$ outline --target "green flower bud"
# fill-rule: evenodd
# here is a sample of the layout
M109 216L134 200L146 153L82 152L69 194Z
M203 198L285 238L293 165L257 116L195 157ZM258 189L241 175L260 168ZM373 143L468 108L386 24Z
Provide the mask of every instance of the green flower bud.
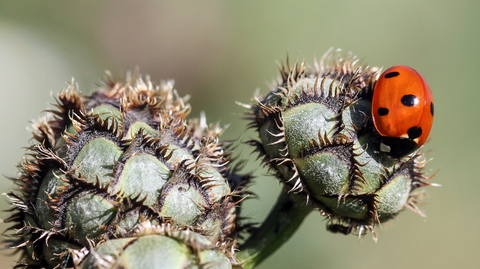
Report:
M164 224L160 226L146 224L139 227L140 232L127 238L109 240L100 244L90 251L86 257L82 251L73 251L75 263L81 268L89 269L118 268L152 269L195 268L210 268L227 269L237 265L235 259L227 252L224 249L218 248L210 241L201 235L192 231L175 229L172 225Z
M236 175L234 169L227 167L231 161L231 152L217 140L222 131L220 127L200 125L198 120L186 120L190 110L187 97L180 98L169 81L156 86L148 81L129 76L125 83L108 79L105 85L88 97L84 97L71 85L58 96L57 110L48 111L46 116L34 123L34 143L19 167L21 174L14 182L20 187L8 194L14 214L5 222L13 222L10 246L22 250L22 266L29 268L64 268L78 265L66 258L74 251L87 255L93 246L98 245L98 253L110 253L109 248L119 249L129 246L122 261L133 267L139 260L127 253L138 253L160 259L150 247L158 241L172 246L172 253L186 253L184 259L189 261L192 250L189 245L164 236L145 236L134 240L144 243L133 244L133 234L140 224L159 225L169 224L176 229L193 231L212 245L224 246L224 249L234 249L237 235L241 228L237 223L239 210L238 205L243 198L242 191L249 177ZM215 259L218 255L209 251L195 253L197 261Z
M328 60L333 55L327 54L314 69L306 66L304 62L296 63L294 67L282 66L281 71L282 81L264 97L257 97L258 103L250 107L253 118L252 126L258 131L259 140L251 142L264 157L264 161L287 187L291 193L303 197L305 203L319 210L329 219L327 227L330 231L348 234L352 232L363 234L368 230L373 231L375 224L391 219L406 207L419 212L416 206L417 196L413 191L419 187L431 185L421 171L425 162L419 150L397 160L380 152L381 137L373 125L371 113L372 91L378 75L378 68L366 69L355 66L355 57L351 56L343 59Z

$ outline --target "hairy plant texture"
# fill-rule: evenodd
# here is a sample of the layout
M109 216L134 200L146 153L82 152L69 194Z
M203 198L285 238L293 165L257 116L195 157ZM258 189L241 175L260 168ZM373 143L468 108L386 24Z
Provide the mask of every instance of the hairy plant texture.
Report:
M207 126L205 118L186 120L190 110L187 97L180 97L173 88L173 82L167 81L155 86L148 77L144 80L136 74L127 74L125 81L117 81L108 76L100 88L89 96L83 96L72 84L58 95L56 106L33 124L33 142L19 167L19 176L12 179L18 187L7 194L13 214L4 222L13 223L6 243L21 253L18 268L248 268L253 268L263 261L291 237L313 209L328 217L327 228L331 232L363 235L369 230L375 235L375 225L388 221L407 208L422 214L417 206L421 194L417 188L431 185L422 171L426 162L420 150L410 136L402 139L414 143L413 152L401 150L404 145L388 135L381 137L372 120L372 98L380 69L362 67L352 55L343 58L336 52L328 52L311 68L304 61L280 66L281 79L266 96L257 96L254 105L248 105L251 125L258 132L258 139L250 141L266 164L283 184L283 190L265 221L256 227L239 223L240 204L245 198L249 175L238 175L237 167L231 167L232 155L228 143L218 141L223 129L215 125ZM433 118L433 100L430 105L429 129ZM245 239L239 234L248 228L249 237ZM388 138L390 150L383 144Z
M265 97L256 97L257 103L251 106L252 126L258 131L259 139L251 142L258 150L265 162L288 188L290 193L303 197L305 203L319 210L328 218L327 227L329 231L347 234L352 232L362 234L368 230L372 231L376 223L384 222L392 218L406 207L420 213L417 207L418 194L413 192L416 188L430 185L421 171L425 162L420 150L399 159L392 158L380 152L380 137L373 124L371 114L373 88L380 72L377 68L364 68L357 65L356 58L351 55L342 59L338 54L328 52L312 69L303 62L298 62L292 67L288 64L280 66L281 80Z
M223 130L216 125L206 126L205 120L186 120L190 110L187 97L179 97L170 80L157 86L130 73L124 82L116 81L109 77L101 87L90 96L84 97L72 84L59 94L56 107L33 124L34 142L19 167L20 175L14 181L18 188L7 194L12 204L13 215L5 221L14 223L8 244L22 252L20 267L31 268L57 268L74 267L95 268L155 268L151 267L124 267L120 265L131 259L131 253L155 254L172 245L172 258L207 268L219 257L219 262L237 263L232 254L238 232L238 208L248 176L237 176L229 166L231 154L217 138ZM158 261L170 258L165 254L154 258ZM145 227L153 227L151 233L145 232ZM118 251L114 256L112 250Z
M132 236L125 238L114 239L103 242L94 249L90 250L84 261L82 261L85 249L73 252L73 258L75 263L81 263L82 268L190 268L194 269L201 268L217 269L240 268L230 263L234 259L231 252L222 251L208 239L198 233L177 229L167 222L160 225L153 225L147 222L139 226L136 233ZM75 261L79 257L80 261Z

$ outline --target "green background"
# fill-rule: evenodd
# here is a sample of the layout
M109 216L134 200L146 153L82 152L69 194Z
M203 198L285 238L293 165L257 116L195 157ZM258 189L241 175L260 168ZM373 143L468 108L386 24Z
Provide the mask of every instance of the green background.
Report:
M194 118L205 110L208 122L218 122L222 125L231 124L222 138L247 140L253 137L252 131L244 132L247 122L241 119L245 110L234 102L249 103L256 89L266 93L270 82L278 77L276 61L284 60L288 51L291 58L305 59L311 64L314 53L319 58L329 47L342 48L345 53L352 51L371 66L409 65L421 73L429 83L435 99L435 120L430 140L424 148L429 159L428 174L439 173L431 180L443 186L426 188L428 196L421 208L427 217L407 211L377 229L379 239L376 244L369 235L361 239L330 233L325 230L326 221L317 213L311 214L293 238L279 251L262 264L263 268L480 268L480 179L475 169L479 168L479 119L480 1L338 1L178 1L172 2L130 1L1 1L0 6L0 152L0 172L8 177L16 174L14 164L19 162L30 135L25 126L53 101L52 95L60 91L73 76L84 93L90 93L106 68L118 76L138 65L142 74L149 74L156 83L162 79L174 79L180 95L191 94ZM266 215L280 189L277 179L266 176L265 170L259 170L249 147L240 147L238 157L249 160L246 171L255 171L256 183L252 189L260 198L246 201L245 215L258 222ZM14 258L3 256L0 268L12 268ZM13 184L3 177L0 191L5 192ZM6 209L8 204L2 200L1 208Z

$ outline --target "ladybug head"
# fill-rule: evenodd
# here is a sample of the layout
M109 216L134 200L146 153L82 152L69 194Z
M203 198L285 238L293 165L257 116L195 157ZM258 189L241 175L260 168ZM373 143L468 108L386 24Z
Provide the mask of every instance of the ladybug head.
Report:
M380 146L380 151L385 154L393 158L398 159L403 157L414 152L414 151L418 149L416 142L408 138L400 137L381 137Z

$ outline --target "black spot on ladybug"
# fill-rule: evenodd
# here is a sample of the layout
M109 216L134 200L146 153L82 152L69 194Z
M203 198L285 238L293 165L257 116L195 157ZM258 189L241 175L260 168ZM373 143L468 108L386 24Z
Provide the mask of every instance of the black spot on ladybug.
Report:
M383 116L388 115L389 111L387 108L386 108L380 107L382 108L379 108L377 112L378 112L379 116Z
M411 107L419 103L419 102L418 98L414 95L404 95L401 100L402 104L406 106Z
M422 131L421 127L410 127L412 128L408 129L407 133L409 137L409 139L413 139L412 140L421 136L422 135Z
M430 106L431 114L433 117L434 113L434 106L433 101Z
M393 71L395 72L390 72L384 75L384 78L391 78L395 77L399 75L399 72Z

